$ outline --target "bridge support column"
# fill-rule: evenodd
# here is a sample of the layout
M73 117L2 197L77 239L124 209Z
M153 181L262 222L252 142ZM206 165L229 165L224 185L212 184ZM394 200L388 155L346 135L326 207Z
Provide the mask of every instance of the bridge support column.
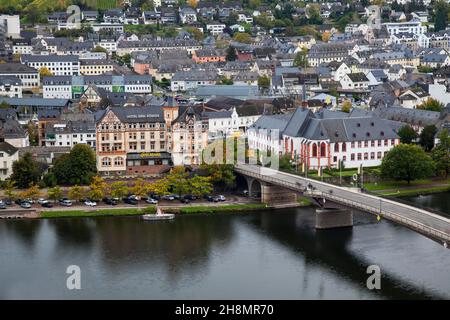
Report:
M248 189L248 194L250 198L253 194L252 193L252 186L255 179L250 177L245 177L247 183Z
M347 209L329 208L321 208L316 210L316 226L315 224L316 229L328 229L346 227L353 227L353 214L352 210Z
M271 205L284 204L291 204L297 202L297 193L282 187L271 185L265 184L261 184L261 202Z

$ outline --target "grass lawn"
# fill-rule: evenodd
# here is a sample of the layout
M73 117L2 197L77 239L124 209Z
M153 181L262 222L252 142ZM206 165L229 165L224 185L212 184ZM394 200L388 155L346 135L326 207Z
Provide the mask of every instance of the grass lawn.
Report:
M227 212L234 211L232 212L245 211L249 211L263 209L267 208L266 204L260 203L255 204L237 204L231 205L209 206L188 206L179 208L179 213L183 214L184 213L210 213L223 212Z
M378 192L376 193L383 196L399 197L406 196L412 196L429 194L434 193L445 192L450 191L450 185L448 186L441 186L422 188L404 189L400 189L396 192L389 191L383 192L384 191Z
M145 213L155 213L155 207L153 206L143 208L131 208L109 209L102 209L89 211L83 210L63 210L59 211L55 210L43 211L41 213L41 217L44 218L82 217L87 217L110 216L118 216L137 215L141 215Z
M424 179L412 181L409 185L406 181L383 181L374 183L370 183L364 184L365 188L370 191L384 190L393 189L410 188L415 187L415 189L422 187L420 186L429 185L428 188L435 188L431 185L436 184L448 184L450 187L450 178L448 179L438 180ZM441 187L440 185L436 187Z

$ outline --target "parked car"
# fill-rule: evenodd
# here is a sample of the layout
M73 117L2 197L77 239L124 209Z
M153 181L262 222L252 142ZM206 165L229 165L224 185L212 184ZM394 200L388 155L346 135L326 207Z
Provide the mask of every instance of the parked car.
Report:
M91 200L88 200L84 201L84 203L85 205L93 207L96 206L96 202L95 202Z
M72 206L72 201L66 198L61 199L59 200L59 204L62 206Z
M214 201L214 197L210 195L204 195L204 199L210 202L213 202Z
M172 195L165 195L160 199L164 200L168 200L171 201L175 200L175 197Z
M0 205L0 209L6 209L7 207L5 203L3 202L1 202Z
M118 203L118 201L113 198L104 198L103 201L105 204L112 205L117 205Z
M152 198L148 198L145 202L149 204L158 204L158 201Z
M155 200L159 200L162 198L158 195L154 194L150 194L149 197L150 198L154 199Z
M226 197L222 195L218 195L217 197L219 200L220 201L226 201Z
M219 197L216 196L212 198L212 201L215 202L219 202L219 200L220 202Z
M28 201L24 201L20 203L20 205L22 208L26 208L27 209L31 208L31 203L27 202Z
M40 205L43 207L48 208L52 208L53 206L53 204L47 201L48 202L44 202Z
M31 204L34 204L34 200L30 199L23 199L23 201L25 201Z
M185 199L192 200L196 200L197 198L196 196L191 194L188 194L184 196Z
M10 199L5 199L4 202L7 206L8 204L8 206L13 204L13 201Z
M138 201L136 199L128 197L124 197L126 198L123 198L124 203L133 205L137 205L138 203Z
M14 202L15 204L20 205L23 200L21 199L16 199Z
M37 201L39 205L40 203L42 206L42 204L47 202L49 201L43 198L39 198Z
M187 204L191 201L188 199L183 197L183 198L180 199L180 202L186 204Z

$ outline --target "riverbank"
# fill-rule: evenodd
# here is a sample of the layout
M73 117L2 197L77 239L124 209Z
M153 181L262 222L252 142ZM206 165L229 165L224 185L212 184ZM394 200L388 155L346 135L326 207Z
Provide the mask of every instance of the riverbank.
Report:
M152 214L156 212L155 206L146 206L148 207L134 208L120 208L96 209L84 210L80 209L76 210L70 209L40 211L39 218L58 218L81 217L119 216L129 216L147 214ZM247 203L245 204L208 204L184 206L161 206L162 211L169 213L182 214L213 213L238 212L262 210L270 210L276 208L263 203ZM311 200L304 198L300 198L298 203L290 204L290 207L303 207L311 205Z

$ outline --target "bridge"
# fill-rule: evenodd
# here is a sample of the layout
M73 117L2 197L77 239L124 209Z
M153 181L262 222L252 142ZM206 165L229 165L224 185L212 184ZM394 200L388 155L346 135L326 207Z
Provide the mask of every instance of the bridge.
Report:
M300 193L315 200L320 207L317 211L316 220L316 228L327 228L349 226L353 225L353 215L347 208L359 210L380 216L427 236L441 243L446 247L450 242L450 220L434 213L418 208L391 200L360 192L354 189L342 187L260 166L245 164L239 164L235 166L235 171L245 177L247 181L249 194L251 195L253 182L258 181L261 185L261 201L274 204L296 200L296 194Z

